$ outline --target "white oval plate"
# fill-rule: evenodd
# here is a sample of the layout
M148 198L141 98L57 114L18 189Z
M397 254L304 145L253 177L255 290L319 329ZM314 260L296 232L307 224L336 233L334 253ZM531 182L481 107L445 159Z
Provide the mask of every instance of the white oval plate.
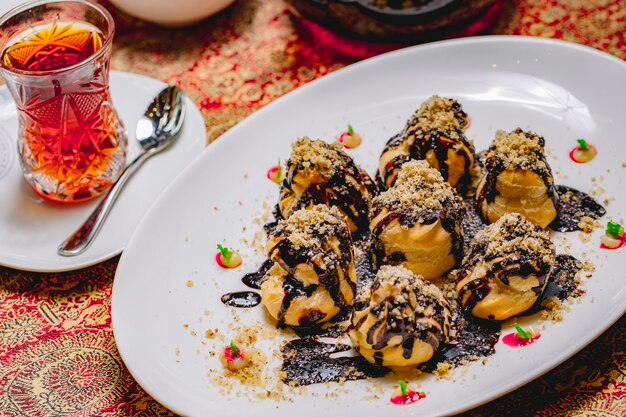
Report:
M234 383L230 394L222 395L207 373L222 370L217 358L207 355L224 345L224 341L203 338L206 329L217 327L227 340L236 335L231 326L249 325L272 328L261 307L236 311L221 304L220 297L225 292L245 289L239 278L259 265L264 257L241 243L241 237L250 240L262 227L253 220L263 212L262 203L275 204L279 188L265 178L266 171L279 157L287 158L293 138L303 135L331 140L351 122L364 139L362 146L349 153L371 173L386 140L403 126L407 118L422 101L434 93L458 98L474 121L468 133L480 150L488 146L496 129L531 128L544 135L557 182L590 192L594 175L612 198L607 218L622 218L624 211L624 134L623 99L626 95L626 64L606 54L576 44L533 38L509 37L482 37L436 43L402 50L356 64L303 87L264 108L226 133L172 183L143 219L122 256L113 285L112 322L120 354L132 374L149 394L177 413L192 416L379 416L384 414L429 416L457 413L501 396L553 368L589 343L625 313L626 299L623 251L599 250L600 229L584 245L575 233L554 235L560 252L568 251L581 259L590 258L598 267L592 279L583 282L587 294L556 324L546 323L541 338L534 344L519 350L497 343L495 356L456 370L450 379L436 380L431 374L414 381L428 396L414 405L400 407L389 403L394 379L313 385L299 390L284 386L285 401L247 399L254 391ZM242 252L245 266L233 271L222 271L213 261L216 243L224 241ZM588 165L576 165L566 156L580 136L597 145L600 155ZM274 372L281 360L273 356L283 335L257 344L271 360L266 372Z
M81 225L98 203L100 199L75 206L59 206L45 202L31 191L23 179L17 155L17 115L15 105L6 87L1 86L0 94L0 265L18 269L42 272L52 272L72 270L95 264L121 253L138 222L158 195L203 149L206 139L204 119L191 100L186 99L187 109L185 124L176 143L170 148L153 158L129 180L99 234L87 251L75 257L63 257L57 254L57 246ZM138 155L141 149L135 138L135 126L152 98L166 85L160 81L136 74L112 71L110 83L113 102L128 133L128 162Z

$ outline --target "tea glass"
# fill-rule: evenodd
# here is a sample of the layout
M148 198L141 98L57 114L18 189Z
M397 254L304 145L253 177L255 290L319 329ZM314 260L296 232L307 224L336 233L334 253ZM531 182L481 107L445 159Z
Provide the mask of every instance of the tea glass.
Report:
M27 184L43 199L59 203L76 203L89 200L103 193L119 176L125 167L127 140L125 131L112 104L109 88L109 71L112 41L115 29L113 18L105 8L88 0L35 0L13 9L0 18L0 72L17 106L19 121L17 146L22 170Z

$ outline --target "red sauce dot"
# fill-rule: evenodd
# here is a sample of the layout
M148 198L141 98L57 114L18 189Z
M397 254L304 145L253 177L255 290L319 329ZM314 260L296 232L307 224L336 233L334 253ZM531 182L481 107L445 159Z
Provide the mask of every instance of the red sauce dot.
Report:
M236 347L237 349L237 353L232 352L232 347L229 345L223 348L223 356L228 360L234 360L240 358L242 358L242 352L240 348Z
M413 390L408 390L406 396L400 395L396 395L391 397L390 401L394 404L401 405L407 405L415 403L422 399L426 397L426 394L422 392L418 392Z
M223 268L228 268L223 262L221 253L219 251L215 256L215 260L218 265Z
M505 345L513 347L521 347L529 345L533 343L541 337L540 333L535 335L531 338L522 338L515 332L505 335L502 340Z
M276 183L279 184L281 183L285 176L285 172L284 167L280 166L281 165L277 165L272 167L267 171L267 178Z
M236 268L242 264L242 260L241 257L238 253L233 253L231 256L231 262L229 263L226 262L221 252L217 252L215 256L215 260L217 264L221 267L225 269L231 269Z
M233 354L232 349L230 346L227 346L223 348L223 355L227 360L231 360L235 359L235 355Z

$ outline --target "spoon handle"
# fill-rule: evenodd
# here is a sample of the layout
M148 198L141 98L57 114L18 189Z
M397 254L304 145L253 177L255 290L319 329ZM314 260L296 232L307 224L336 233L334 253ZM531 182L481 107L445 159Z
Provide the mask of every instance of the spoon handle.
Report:
M156 149L152 148L138 155L126 168L118 179L95 209L80 227L58 247L57 251L59 255L69 257L78 255L82 253L89 247L93 240L97 235L109 214L121 190L128 180L149 157L156 153Z

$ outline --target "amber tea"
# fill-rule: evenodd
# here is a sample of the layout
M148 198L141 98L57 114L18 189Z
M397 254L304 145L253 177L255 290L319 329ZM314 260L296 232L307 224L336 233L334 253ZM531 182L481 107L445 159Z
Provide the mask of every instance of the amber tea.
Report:
M105 45L106 37L97 27L86 22L55 20L51 22L32 26L12 36L3 49L0 60L4 76L17 104L20 120L18 147L25 177L35 192L45 199L57 202L72 203L88 200L102 193L120 174L125 164L126 140L124 131L111 104L108 82L108 51L99 52Z
M36 28L30 29L19 35L6 47L2 54L2 61L6 67L27 71L47 71L69 67L87 59L102 47L104 38L101 32L93 26L85 23L55 22Z

